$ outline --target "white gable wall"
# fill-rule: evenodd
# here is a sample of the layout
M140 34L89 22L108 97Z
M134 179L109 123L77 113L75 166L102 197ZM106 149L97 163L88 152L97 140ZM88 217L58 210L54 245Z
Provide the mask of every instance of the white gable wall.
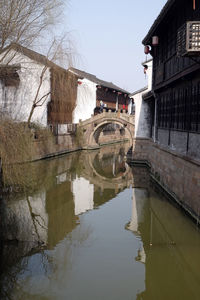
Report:
M96 107L96 84L92 82L87 79L82 79L84 80L78 80L83 83L82 84L78 84L77 97L76 105L75 109L73 113L73 123L78 123L80 119L84 121L84 120L89 119L94 112L94 108Z
M148 61L147 63L145 63L148 67L147 71L146 69L146 74L148 82L148 91L152 90L152 78L153 70L152 72L153 64L153 60Z
M140 138L145 138L149 137L150 133L149 122L149 107L147 102L143 100L143 95L152 89L152 61L150 61L145 64L149 66L146 72L148 83L148 88L132 96L134 98L135 106L135 137Z
M147 123L145 120L148 115L148 108L147 104L143 101L142 96L142 94L145 92L141 92L137 94L136 94L133 96L135 104L135 137L137 137L144 138L148 136L149 130ZM147 90L146 88L145 93Z
M16 50L11 50L9 53L1 63L6 65L7 61L9 65L18 64L21 66L21 69L17 71L19 75L20 80L19 86L15 87L7 86L9 87L4 86L0 80L0 111L2 111L4 115L7 114L13 119L17 121L27 121L31 110L32 104L36 94L39 84L41 75L44 65L38 63L26 56L20 53L16 53ZM35 108L31 121L39 124L43 126L47 126L47 104L50 99L50 94L47 99L43 105ZM39 99L50 91L50 72L49 67L45 73L38 97ZM0 55L0 60L2 56L3 58L4 53ZM13 59L10 61L11 57Z

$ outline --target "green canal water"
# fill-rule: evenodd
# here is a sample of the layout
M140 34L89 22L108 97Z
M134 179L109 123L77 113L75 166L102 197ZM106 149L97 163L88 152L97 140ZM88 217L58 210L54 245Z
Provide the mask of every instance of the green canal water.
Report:
M1 237L0 260L0 299L33 300L91 300L95 299L116 300L179 300L200 300L200 231L187 216L158 193L150 182L148 171L144 168L130 168L123 157L127 150L121 144L109 147L105 147L97 151L73 153L59 158L35 163L28 168L27 174L33 181L33 188L28 192L5 197L0 202L0 231ZM36 175L34 181L29 172Z

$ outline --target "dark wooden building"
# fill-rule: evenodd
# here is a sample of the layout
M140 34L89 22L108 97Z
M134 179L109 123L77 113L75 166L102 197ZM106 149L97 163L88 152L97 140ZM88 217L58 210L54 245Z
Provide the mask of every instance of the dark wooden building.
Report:
M168 0L158 17L153 24L143 41L144 46L149 46L150 52L153 57L153 77L152 94L147 100L150 106L155 108L152 119L153 133L154 139L160 144L171 148L182 154L190 156L194 158L200 159L200 62L200 1L190 0Z

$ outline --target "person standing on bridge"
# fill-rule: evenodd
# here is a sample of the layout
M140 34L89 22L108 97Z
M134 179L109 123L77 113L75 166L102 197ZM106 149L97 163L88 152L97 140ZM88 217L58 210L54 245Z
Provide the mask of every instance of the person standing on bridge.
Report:
M100 102L100 113L102 113L103 112L104 104L102 100Z

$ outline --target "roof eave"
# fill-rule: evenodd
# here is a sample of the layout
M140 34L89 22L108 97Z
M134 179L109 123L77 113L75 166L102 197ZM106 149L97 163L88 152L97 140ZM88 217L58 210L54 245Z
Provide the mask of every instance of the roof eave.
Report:
M86 79L94 83L98 86L101 86L109 89L114 90L117 92L122 92L120 93L125 94L129 95L129 92L117 86L111 82L109 82L102 80L98 78L94 75L81 70L80 70L73 68L69 68L68 71L76 75L78 78L83 79L85 78Z
M11 43L11 44L1 50L0 53L1 55L4 51L5 52L10 49L13 49L14 51L19 52L33 60L40 64L45 65L51 69L54 68L56 68L64 72L67 72L67 70L51 61L45 56L44 55L32 50L21 45L17 43Z
M129 93L129 97L135 96L137 94L142 93L147 90L148 90L148 86L146 86L142 88L130 94Z
M156 20L154 22L149 31L145 37L142 41L142 44L145 45L149 44L149 42L154 33L157 29L158 27L165 17L170 9L171 9L172 5L174 4L176 0L168 0L162 9Z

